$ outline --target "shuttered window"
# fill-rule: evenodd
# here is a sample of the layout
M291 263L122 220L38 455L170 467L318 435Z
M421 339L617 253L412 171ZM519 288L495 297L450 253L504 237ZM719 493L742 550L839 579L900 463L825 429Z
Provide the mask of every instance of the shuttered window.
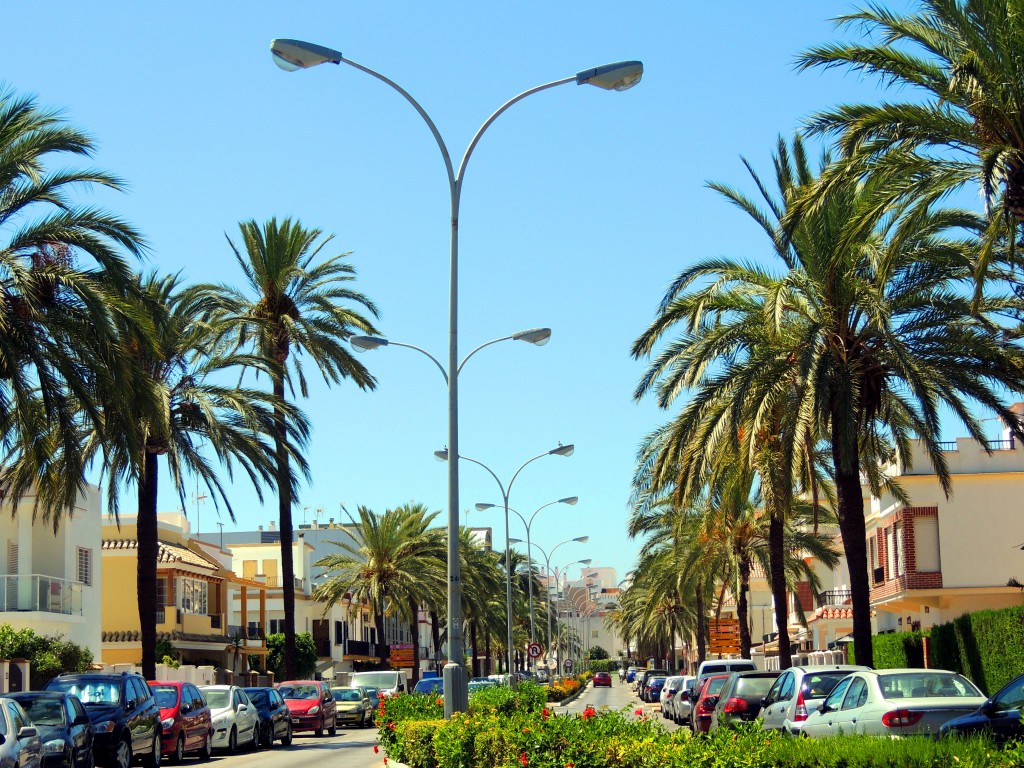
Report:
M941 571L938 518L934 516L916 517L914 521L916 572L937 572Z

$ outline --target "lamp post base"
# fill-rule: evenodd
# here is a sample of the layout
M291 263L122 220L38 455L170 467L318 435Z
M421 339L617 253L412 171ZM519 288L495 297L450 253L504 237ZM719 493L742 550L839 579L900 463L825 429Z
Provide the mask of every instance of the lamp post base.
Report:
M449 720L454 712L468 712L468 682L463 668L452 661L444 666L442 675L443 679L445 718Z

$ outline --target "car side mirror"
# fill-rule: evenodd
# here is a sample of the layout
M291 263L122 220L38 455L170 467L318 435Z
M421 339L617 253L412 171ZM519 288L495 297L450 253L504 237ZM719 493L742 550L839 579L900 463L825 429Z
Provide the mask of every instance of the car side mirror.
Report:
M244 703L240 703L242 704L239 704L236 711L240 713L249 711L248 710L248 705Z
M73 722L73 725L87 725L90 723L90 719L86 714L76 716Z
M710 696L705 699L705 706L710 708L716 707L720 700L720 696Z
M770 706L772 702L771 696L766 696L761 699L761 706L766 707Z
M818 711L823 714L833 711L831 707L826 703L823 702L818 708Z
M980 709L981 714L988 716L992 715L996 710L996 704L994 700L990 699L983 703L979 709Z
M22 726L18 732L18 739L24 739L33 738L38 736L38 729L34 726Z

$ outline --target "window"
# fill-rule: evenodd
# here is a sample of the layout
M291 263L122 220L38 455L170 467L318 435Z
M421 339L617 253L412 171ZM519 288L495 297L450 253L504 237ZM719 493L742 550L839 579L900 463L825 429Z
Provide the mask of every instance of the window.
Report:
M902 532L902 522L897 522L894 526L894 536L896 544L896 574L900 576L905 575L904 554L904 542Z
M939 533L938 518L934 516L915 517L913 522L914 528L916 572L941 572L939 542Z
M864 705L867 699L868 691L866 682L861 678L855 678L849 686L848 691L842 706L843 711L858 708Z
M157 578L156 595L156 602L157 606L168 606L168 596L167 592L168 582L167 578Z
M19 556L19 545L13 541L8 542L8 573L15 576L18 572Z
M184 577L180 579L179 606L183 612L198 615L206 615L208 606L208 585L206 581Z
M250 580L254 580L257 574L258 565L258 561L254 560L243 560L242 564L243 570L242 574L243 578Z
M345 626L344 622L340 621L335 621L335 644L339 645L343 644L344 640L344 630Z
M270 619L269 622L270 634L284 634L284 619Z
M873 534L868 540L869 559L870 567L873 570L878 567L879 563L878 562L877 539Z
M19 705L13 701L8 701L6 704L11 722L12 726L12 734L16 735L22 727L28 725Z
M92 553L91 549L81 547L77 547L77 581L84 585L91 586L92 582Z
M828 696L824 702L828 707L834 711L838 710L848 687L852 679L848 677L842 680Z
M1006 689L998 693L995 699L995 707L997 712L1003 712L1021 709L1024 705L1024 679L1018 679Z

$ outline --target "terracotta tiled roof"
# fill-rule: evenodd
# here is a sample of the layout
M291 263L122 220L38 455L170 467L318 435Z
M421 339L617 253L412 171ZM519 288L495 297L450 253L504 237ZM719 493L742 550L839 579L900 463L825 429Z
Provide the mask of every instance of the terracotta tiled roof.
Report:
M187 633L176 630L170 632L157 632L157 642L164 641L207 642L212 643L227 643L231 639L222 634ZM102 631L101 636L101 642L141 642L140 632L136 630L130 631Z
M853 611L851 607L820 607L806 620L809 622L821 619L853 619ZM871 616L875 616L876 612L872 609Z
M158 562L175 563L181 563L214 571L218 570L218 565L205 557L182 546L160 541L158 545ZM101 548L108 551L127 550L138 550L138 540L130 539L112 539L103 541Z

